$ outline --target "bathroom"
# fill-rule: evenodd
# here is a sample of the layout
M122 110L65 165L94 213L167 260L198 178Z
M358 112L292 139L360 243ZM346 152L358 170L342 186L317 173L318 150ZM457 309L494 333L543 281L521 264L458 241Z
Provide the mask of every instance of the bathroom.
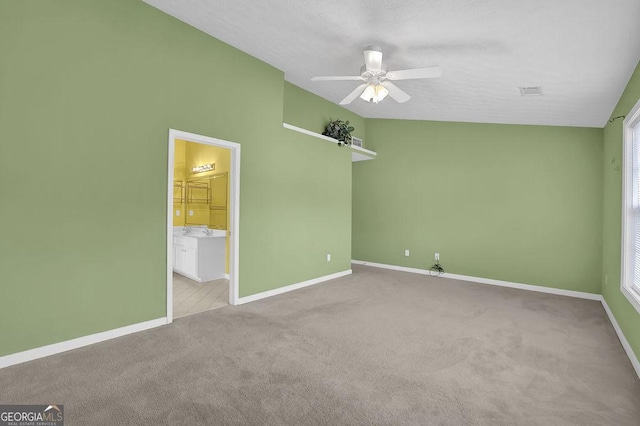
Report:
M173 202L173 311L175 318L229 305L229 240L228 236L229 222L229 176L231 161L231 151L226 148L197 143L176 139L174 157Z

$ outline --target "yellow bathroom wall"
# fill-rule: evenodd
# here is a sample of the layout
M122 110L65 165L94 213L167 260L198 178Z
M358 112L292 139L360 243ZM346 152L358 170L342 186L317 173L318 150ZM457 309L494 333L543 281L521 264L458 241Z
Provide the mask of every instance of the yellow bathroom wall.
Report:
M177 139L175 142L174 157L174 182L179 181L184 185L185 179L185 170L186 148L186 141ZM179 202L173 202L173 226L185 226L184 204ZM181 193L183 190L174 187L174 200L181 197Z
M183 172L186 180L204 178L223 173L229 173L230 169L231 153L229 149L185 141L180 141L184 146L184 163ZM188 209L193 211L193 216L189 216L188 224L194 224L209 225L211 221L211 213L207 205L200 206L194 205L190 205ZM222 211L213 211L213 215L217 216L216 222L226 223L225 229L229 230L229 209ZM192 172L193 167L209 163L215 163L215 170L209 172L197 173ZM227 236L226 243L226 273L229 273L229 239ZM229 179L227 179L227 207L229 204ZM191 212L184 210L182 217L185 224L185 217ZM225 218L220 218L220 214L226 216Z
M187 179L194 178L200 178L230 171L230 151L229 149L191 142L185 142L186 147L185 154L185 171ZM215 170L209 172L199 173L194 173L191 171L193 167L208 163L215 163Z

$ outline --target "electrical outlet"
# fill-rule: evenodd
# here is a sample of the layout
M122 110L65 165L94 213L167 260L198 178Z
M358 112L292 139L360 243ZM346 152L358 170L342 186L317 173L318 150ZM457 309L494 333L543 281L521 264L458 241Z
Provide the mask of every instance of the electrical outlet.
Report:
M435 260L438 261L440 260L440 254L436 252L435 255Z
M193 216L194 213L193 210L189 210L189 216Z
M331 254L327 254L326 259L327 257L327 262L331 262Z
M176 210L176 216L180 216L180 210Z
M408 257L409 255L410 257L410 250L406 249L404 255Z

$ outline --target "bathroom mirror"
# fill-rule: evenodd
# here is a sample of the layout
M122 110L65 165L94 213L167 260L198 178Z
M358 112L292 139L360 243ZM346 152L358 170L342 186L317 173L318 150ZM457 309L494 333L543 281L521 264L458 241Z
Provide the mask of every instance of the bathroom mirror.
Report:
M204 225L212 229L227 229L228 221L227 209L228 201L228 172L203 177L188 179L184 185L185 213L185 225Z

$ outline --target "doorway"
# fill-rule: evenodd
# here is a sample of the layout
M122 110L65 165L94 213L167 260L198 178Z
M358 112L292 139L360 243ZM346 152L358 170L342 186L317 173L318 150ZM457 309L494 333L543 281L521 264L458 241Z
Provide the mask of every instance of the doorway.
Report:
M174 317L186 314L185 305L176 311L174 305L174 295L179 297L179 292L192 291L194 296L189 298L189 304L201 295L208 294L208 298L198 302L203 311L219 305L213 302L211 298L228 296L228 304L236 306L238 299L239 241L240 151L240 144L170 128L168 146L167 238L167 320L172 323ZM189 164L184 176L176 176L176 147L184 143L205 148L215 148L228 154L228 164L219 161L217 171L215 162L208 160L200 164ZM226 261L221 264L220 260L226 253ZM227 194L221 195L224 187ZM178 269L174 271L177 263Z

